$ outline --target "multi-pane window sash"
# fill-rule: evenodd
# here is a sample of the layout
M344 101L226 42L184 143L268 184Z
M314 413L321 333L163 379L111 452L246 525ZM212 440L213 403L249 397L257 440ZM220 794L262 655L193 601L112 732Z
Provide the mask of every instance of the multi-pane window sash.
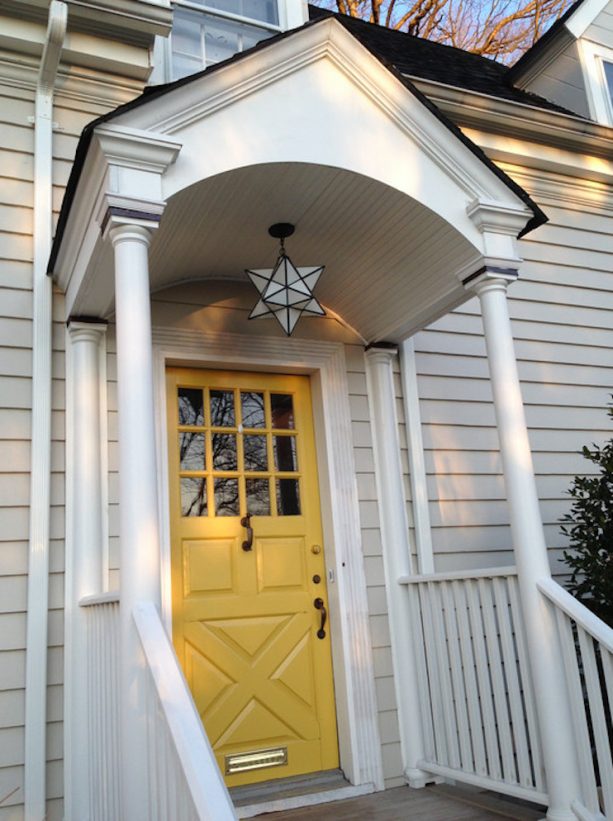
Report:
M183 1L174 5L173 26L170 40L171 62L171 79L175 80L197 72L215 63L228 59L237 53L248 49L281 30L279 24L278 0L209 0L207 4Z

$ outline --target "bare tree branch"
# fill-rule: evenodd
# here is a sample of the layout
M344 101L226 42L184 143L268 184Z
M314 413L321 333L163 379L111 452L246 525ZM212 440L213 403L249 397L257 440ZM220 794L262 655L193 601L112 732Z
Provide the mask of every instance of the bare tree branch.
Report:
M320 5L330 8L335 7L339 12L434 41L454 46L478 55L492 57L506 63L512 63L537 41L548 27L565 12L572 0L319 0Z

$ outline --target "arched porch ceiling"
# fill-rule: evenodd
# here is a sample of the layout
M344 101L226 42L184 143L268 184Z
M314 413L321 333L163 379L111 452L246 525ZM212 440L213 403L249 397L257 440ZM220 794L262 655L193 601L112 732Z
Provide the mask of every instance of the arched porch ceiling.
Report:
M151 247L151 288L157 290L179 282L214 279L246 280L244 268L273 267L279 245L267 234L269 225L285 220L296 225L296 232L287 242L287 250L297 265L326 265L326 269L317 286L316 296L327 308L332 309L369 341L399 337L465 298L463 288L455 273L476 263L476 248L440 217L399 192L374 180L339 169L316 165L282 163L238 169L198 183L171 197ZM258 293L253 289L254 305Z

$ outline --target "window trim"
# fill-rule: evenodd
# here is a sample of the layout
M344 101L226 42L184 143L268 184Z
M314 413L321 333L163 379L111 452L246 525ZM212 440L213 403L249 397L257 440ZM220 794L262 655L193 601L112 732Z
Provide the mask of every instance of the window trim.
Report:
M609 87L605 72L605 62L613 64L613 49L588 41L579 41L582 66L590 114L593 119L603 125L613 126L613 88Z

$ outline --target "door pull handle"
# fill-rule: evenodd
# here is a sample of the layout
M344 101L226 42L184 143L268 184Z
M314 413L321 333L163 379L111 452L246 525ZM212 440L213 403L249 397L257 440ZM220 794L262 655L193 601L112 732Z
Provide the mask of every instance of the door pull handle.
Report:
M324 628L326 623L327 617L327 611L323 600L320 596L314 599L314 606L316 609L321 611L321 622L320 627L316 634L319 639L325 638L326 634Z
M252 550L253 542L253 529L251 526L251 514L247 514L245 517L241 518L240 523L242 527L246 528L247 533L246 538L242 543L242 549L247 552Z

